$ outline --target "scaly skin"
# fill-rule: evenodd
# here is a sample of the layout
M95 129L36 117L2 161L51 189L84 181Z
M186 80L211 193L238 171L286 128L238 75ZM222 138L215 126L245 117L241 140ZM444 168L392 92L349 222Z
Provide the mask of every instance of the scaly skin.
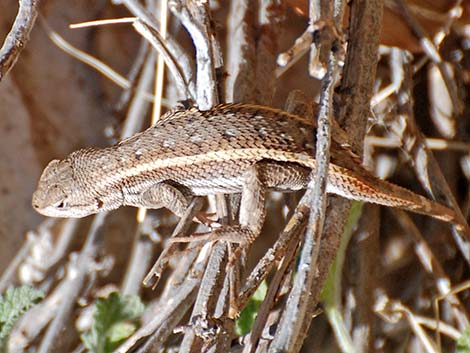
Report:
M171 112L166 115L154 126L125 140L114 146L102 149L89 148L74 152L61 161L53 160L44 170L33 198L33 206L39 212L48 216L63 217L82 217L104 210L112 210L124 205L154 208L167 207L180 216L187 205L187 195L204 195L218 193L241 193L254 204L251 208L258 212L261 224L264 218L264 189L295 191L306 187L311 170L315 168L315 122L273 108L244 104L225 104L203 112L193 109ZM377 178L363 168L356 155L333 139L327 191L347 198L400 208L430 216L447 222L456 223L456 217L453 210L403 188ZM241 226L250 228L253 233L258 233L261 225L246 224L241 214Z

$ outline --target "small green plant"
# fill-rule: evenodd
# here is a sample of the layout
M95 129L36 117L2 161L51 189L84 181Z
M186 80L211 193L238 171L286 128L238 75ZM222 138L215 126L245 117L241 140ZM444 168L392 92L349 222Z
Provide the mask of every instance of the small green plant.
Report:
M14 325L20 317L23 314L45 296L41 291L29 286L22 286L17 288L10 288L2 295L0 295L0 352L6 352L7 342L10 333Z
M463 331L461 336L458 338L457 343L457 353L470 353L470 326Z
M108 298L97 300L93 317L94 321L91 330L81 335L81 339L84 345L90 352L97 353L108 353L112 352L127 338L134 333L138 326L137 322L145 307L138 296L122 296L117 293L112 293Z
M242 312L236 322L235 329L237 335L241 336L247 334L251 329L255 320L262 302L266 296L267 290L267 284L265 280L264 280L257 289L251 298L248 304Z

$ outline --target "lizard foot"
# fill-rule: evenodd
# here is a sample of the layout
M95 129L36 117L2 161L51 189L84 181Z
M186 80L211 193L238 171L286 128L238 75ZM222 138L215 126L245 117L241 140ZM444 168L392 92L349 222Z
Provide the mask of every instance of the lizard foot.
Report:
M170 242L175 243L185 243L199 241L216 241L220 240L227 241L231 243L240 244L250 244L254 239L253 232L246 228L238 226L223 226L208 232L198 233L194 233L188 237L175 237L170 240Z
M230 256L228 264L229 266L233 266L235 262L240 256L243 250L245 250L256 238L253 232L249 228L238 226L223 226L212 231L201 233L195 233L188 237L175 237L170 240L171 243L187 243L191 242L214 241L226 241L230 243L239 245Z
M204 212L200 211L202 212L198 212L194 219L195 222L202 224L210 228L216 227L220 226L217 219L215 220L210 217L212 217L217 214L215 213L208 212Z

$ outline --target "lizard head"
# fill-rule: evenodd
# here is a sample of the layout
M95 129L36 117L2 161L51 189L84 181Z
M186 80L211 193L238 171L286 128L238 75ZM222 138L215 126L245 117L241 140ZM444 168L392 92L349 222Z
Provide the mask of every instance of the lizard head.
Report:
M50 162L44 170L39 180L37 189L34 193L32 199L32 205L36 211L46 216L55 217L59 217L80 218L98 212L99 208L96 202L88 202L82 197L88 193L81 191L79 182L75 179L71 162L66 159L64 160L54 160Z

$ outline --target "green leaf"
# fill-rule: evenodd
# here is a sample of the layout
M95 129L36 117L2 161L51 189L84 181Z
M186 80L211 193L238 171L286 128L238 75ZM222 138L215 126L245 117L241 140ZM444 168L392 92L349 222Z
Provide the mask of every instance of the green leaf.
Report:
M136 331L137 327L137 325L130 322L119 322L111 327L108 333L108 337L111 343L114 344L118 344L129 337L130 336Z
M143 304L138 296L122 296L117 293L112 293L108 298L97 300L93 317L94 321L91 330L81 335L82 342L89 351L95 353L108 353L112 352L137 329L137 321L143 312L144 308Z
M23 314L36 303L44 297L44 295L41 291L27 285L16 288L10 288L2 295L0 295L0 351L2 351L6 345L7 339L14 325L20 317Z
M264 280L257 289L251 298L249 302L245 308L241 313L235 324L235 331L237 335L241 336L247 334L251 329L255 320L262 302L266 296L267 290L267 282Z
M458 338L457 343L457 353L470 353L470 327L469 327L463 331L461 336Z

